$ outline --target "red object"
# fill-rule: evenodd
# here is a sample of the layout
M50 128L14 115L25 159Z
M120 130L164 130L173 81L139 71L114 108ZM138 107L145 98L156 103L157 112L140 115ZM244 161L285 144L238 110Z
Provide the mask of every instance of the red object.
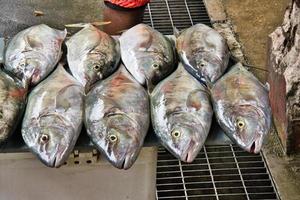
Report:
M150 2L150 0L104 0L106 1L121 7L126 8L135 8L143 6Z

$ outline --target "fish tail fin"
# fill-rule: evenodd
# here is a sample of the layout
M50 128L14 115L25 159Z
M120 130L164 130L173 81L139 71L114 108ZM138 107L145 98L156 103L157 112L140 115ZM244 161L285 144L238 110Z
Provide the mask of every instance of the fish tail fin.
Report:
M149 95L151 94L154 89L155 85L149 80L146 80L147 91Z
M173 33L176 38L180 35L180 31L174 26L173 27Z
M20 83L21 81L21 85L25 90L29 90L28 89L30 85L31 79L28 79L25 77L22 79L21 79Z
M83 28L90 25L97 26L101 26L106 25L111 23L111 21L102 21L104 22L95 21L97 22L83 23L67 24L65 24L65 27L70 28Z

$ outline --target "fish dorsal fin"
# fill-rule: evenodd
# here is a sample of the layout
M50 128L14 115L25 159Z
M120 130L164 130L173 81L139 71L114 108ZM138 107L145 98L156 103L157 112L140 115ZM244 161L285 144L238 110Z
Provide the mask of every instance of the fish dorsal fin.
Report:
M173 28L173 34L176 38L179 37L180 33L180 32L174 25Z
M61 110L67 111L68 109L72 107L74 102L70 101L73 99L74 100L78 99L79 102L80 100L80 94L83 92L77 84L70 84L72 85L68 85L60 90L57 94L56 99L56 109Z

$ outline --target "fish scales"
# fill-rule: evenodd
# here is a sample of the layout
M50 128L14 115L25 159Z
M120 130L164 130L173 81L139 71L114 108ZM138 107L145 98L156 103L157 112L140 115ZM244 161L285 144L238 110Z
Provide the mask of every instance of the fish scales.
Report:
M243 67L242 64L238 63L225 75L215 83L211 90L213 106L218 121L220 125L225 132L235 143L248 152L257 153L260 151L265 137L269 131L271 123L271 110L269 102L268 90L259 82L257 78Z
M197 24L187 29L184 30L180 33L175 33L176 37L176 46L179 57L181 61L184 65L187 71L189 71L194 77L203 82L210 84L215 83L222 75L225 71L227 67L229 60L230 54L225 40L218 32L211 28L203 24Z
M45 164L50 167L59 167L64 163L73 149L81 131L83 114L83 87L69 74L65 70L62 65L59 65L57 69L46 79L32 90L28 98L28 102L22 124L22 136L26 144L37 157Z
M26 98L27 90L23 88L21 82L13 78L7 74L0 70L0 143L8 139L10 135L14 132L23 114Z
M210 103L208 91L191 75L186 71L181 63L180 63L177 70L167 78L157 85L151 94L151 108L152 124L156 134L164 146L176 157L185 162L192 162L200 151L205 141L210 129L213 112Z
M115 167L122 169L129 169L135 161L142 147L149 125L150 118L149 109L149 100L148 95L144 88L136 82L136 81L127 71L122 64L119 69L112 75L106 79L96 84L86 96L85 107L85 118L84 120L88 135L96 146L107 158Z
M61 46L67 34L66 30L62 31L54 29L44 24L40 24L28 28L20 32L12 38L7 47L5 51L4 61L4 68L16 77L22 81L25 87L31 85L35 85L45 78L53 70L60 59L61 55L62 55Z
M66 43L68 50L67 57L70 69L73 75L86 89L86 91L89 91L93 84L100 80L104 79L110 75L116 70L120 60L120 55L119 42L115 40L109 35L101 31L92 25L87 23L84 28L72 36Z
M121 57L123 62L125 66L135 79L142 85L146 85L149 92L153 90L154 86L158 84L162 80L175 70L176 65L175 52L170 40L160 33L154 29L147 25L143 24L138 24L123 33L119 39L120 43L121 53Z

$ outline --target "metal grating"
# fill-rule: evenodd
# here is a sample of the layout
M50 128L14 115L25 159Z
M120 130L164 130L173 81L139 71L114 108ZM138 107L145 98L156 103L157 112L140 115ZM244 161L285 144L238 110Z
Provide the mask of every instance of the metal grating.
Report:
M151 3L147 6L144 17L144 23L150 25L157 30L166 35L173 35L173 26L181 30L189 27L194 24L198 23L202 23L211 26L210 20L207 13L205 6L202 0L151 0Z
M192 164L187 164L180 161L175 158L161 147L158 152L157 173L157 200L212 200L249 200L256 199L273 200L279 198L274 188L273 183L266 165L261 154L256 155L248 153L233 145L210 145L204 147Z
M233 145L206 145L196 158L194 162L189 164L183 163L175 158L161 147L158 152L157 173L157 200L163 200L240 200L265 199L263 200L279 199L272 180L262 155L256 155L250 154ZM173 34L173 26L181 30L187 28L196 23L202 23L211 26L210 20L207 13L205 6L202 0L151 0L146 9L143 21L167 36Z

